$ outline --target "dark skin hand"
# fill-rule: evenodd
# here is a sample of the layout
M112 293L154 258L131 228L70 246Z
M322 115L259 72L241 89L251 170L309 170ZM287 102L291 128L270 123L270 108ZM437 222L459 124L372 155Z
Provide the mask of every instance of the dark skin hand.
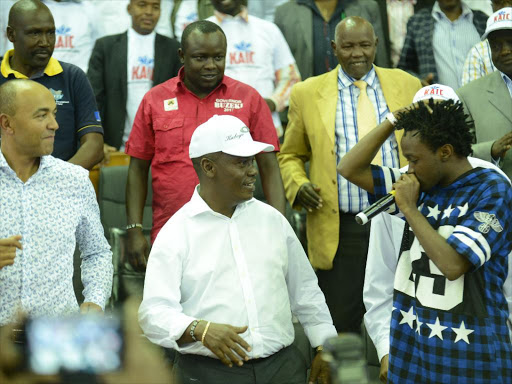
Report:
M239 335L245 332L248 328L247 326L241 327L237 327L226 324L211 323L204 338L204 346L217 356L223 364L229 367L234 365L242 366L244 361L250 360L245 351L251 352L251 346ZM194 334L197 340L200 341L207 325L207 321L201 320L196 327ZM192 325L192 322L178 341L178 345L194 342L189 333Z
M128 261L132 266L135 270L142 271L146 271L147 262L149 255L150 251L150 247L148 242L142 231L142 229L137 227L127 230L128 236L128 248L127 255Z
M311 183L305 183L300 187L296 197L297 203L304 207L307 211L311 212L315 209L320 209L323 205L323 201L320 195L320 188L315 185Z
M331 382L330 373L330 369L328 364L322 357L322 352L318 352L315 356L312 362L309 384L319 383L317 384L330 384Z
M495 141L492 146L491 151L491 155L493 159L503 158L506 154L508 150L512 147L512 132L506 134L501 138Z
M434 77L433 73L429 73L424 79L421 79L421 83L423 87L431 85L433 82Z
M387 383L388 368L389 360L389 355L385 355L382 359L381 362L379 376L380 381L383 383Z
M131 224L134 223L142 223L144 206L146 199L147 192L148 176L150 165L150 161L131 157L130 162L126 190L126 200L127 222ZM127 230L128 237L127 254L128 261L137 271L145 271L150 248L149 244L144 235L141 228L138 227Z

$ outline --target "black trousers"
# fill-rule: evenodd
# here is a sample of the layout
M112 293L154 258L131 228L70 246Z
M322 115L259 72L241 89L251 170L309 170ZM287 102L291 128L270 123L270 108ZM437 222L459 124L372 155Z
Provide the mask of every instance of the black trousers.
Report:
M331 270L317 270L317 275L320 287L325 296L334 324L338 332L350 332L361 333L361 324L365 310L362 297L370 229L370 223L363 226L356 223L354 214L340 214L340 224L339 243Z
M249 360L242 367L234 366L230 368L222 364L218 359L202 356L176 353L173 371L173 376L177 383L186 384L226 384L230 383L237 384L304 384L306 380L307 369L306 362L301 352L293 344L266 358Z

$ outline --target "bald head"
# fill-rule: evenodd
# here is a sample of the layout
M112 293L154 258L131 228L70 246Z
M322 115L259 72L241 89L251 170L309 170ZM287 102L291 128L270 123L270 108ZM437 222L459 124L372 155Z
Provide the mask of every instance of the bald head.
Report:
M17 107L21 100L18 99L18 96L26 91L31 92L39 92L51 94L51 92L44 86L34 81L26 79L16 79L5 82L0 88L0 114L6 114L10 116L16 116Z
M26 15L34 13L47 13L53 18L49 9L45 4L38 0L20 0L15 3L11 8L9 14L8 22L8 26L16 29L23 26L24 18Z
M354 30L365 30L375 38L373 39L377 39L372 24L364 18L357 16L352 16L344 19L337 24L335 31L335 38L336 44L342 36L348 32L349 33Z
M38 0L21 0L13 5L9 13L9 24L6 31L9 41L13 43L14 49L14 53L11 62L11 67L29 78L35 74L42 71L48 64L53 53L55 44L55 25L53 17L47 6Z
M34 158L51 154L53 150L55 133L58 128L56 120L57 107L53 95L47 88L36 82L26 79L15 79L7 82L0 86L0 125L2 138L1 149L6 159L12 159L23 157Z
M339 62L346 74L355 79L359 80L371 70L375 57L378 40L374 32L373 26L366 20L360 17L349 17L339 22L335 31L335 40L330 43L337 57Z

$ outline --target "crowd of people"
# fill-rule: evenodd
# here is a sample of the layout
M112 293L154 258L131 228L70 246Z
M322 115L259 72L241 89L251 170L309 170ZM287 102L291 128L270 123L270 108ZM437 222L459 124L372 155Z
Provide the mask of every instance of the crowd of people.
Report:
M350 332L360 334L363 322L377 350L382 383L512 383L512 232L509 227L512 209L512 0L279 0L82 0L2 0L0 47L0 324L0 338L18 322L20 314L31 317L103 313L112 289L112 257L88 170L105 165L114 153L129 157L126 190L127 258L134 269L145 273L145 286L138 314L141 331L150 342L173 351L172 376L161 364L146 376L181 383L331 383L331 374L322 348L328 339ZM368 225L358 225L354 216L393 190L395 203ZM306 250L287 218L288 205L306 216ZM77 301L73 287L75 246L79 248L84 301ZM144 234L142 216L150 182L153 218L149 243ZM308 357L294 344L298 323L312 350ZM0 379L16 379L16 375L0 355ZM257 180L261 181L265 203L253 198ZM128 373L105 381L129 382Z

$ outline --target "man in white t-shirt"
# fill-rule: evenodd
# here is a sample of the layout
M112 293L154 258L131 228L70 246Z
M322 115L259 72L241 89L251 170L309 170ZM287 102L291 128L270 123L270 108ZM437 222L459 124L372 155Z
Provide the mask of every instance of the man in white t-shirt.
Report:
M87 70L87 65L95 41L98 37L97 18L94 12L94 7L90 1L66 1L42 0L52 13L56 27L55 34L55 48L52 56L58 60L70 63L80 67L85 73ZM7 11L4 11L0 17L0 27L2 31L0 35L0 46L2 53L14 47L8 40L5 34L7 23ZM10 0L0 0L0 10L9 10L16 1Z
M181 65L177 52L179 44L176 40L156 33L155 28L160 16L160 0L131 0L127 7L128 13L131 17L132 25L127 31L121 34L107 36L97 40L89 64L88 76L94 90L105 132L105 156L114 151L123 149L131 130L134 118L141 100L146 92L154 86L176 76Z
M97 22L96 26L98 35L97 38L109 35L122 33L131 27L131 17L125 11L131 0L88 0L93 3ZM170 37L173 37L170 24L170 16L173 0L161 0L160 7L161 16L154 30L159 34Z
M265 100L270 108L278 136L282 136L283 131L278 112L283 111L288 105L291 89L294 84L300 81L300 75L294 58L282 33L274 23L249 15L243 0L233 0L229 1L211 0L215 9L214 16L206 19L220 25L227 37L226 75L243 82L255 88Z

